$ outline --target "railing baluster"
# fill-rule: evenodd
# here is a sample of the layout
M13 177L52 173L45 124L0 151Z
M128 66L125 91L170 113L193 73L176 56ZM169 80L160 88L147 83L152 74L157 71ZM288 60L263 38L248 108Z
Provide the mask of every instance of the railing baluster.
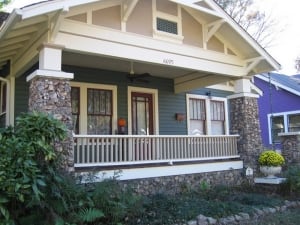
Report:
M74 142L73 146L74 150L74 158L75 166L86 165L84 166L95 165L127 165L131 162L135 164L150 163L156 163L174 161L184 161L210 159L224 159L232 157L238 157L237 144L237 135L203 136L193 136L175 135L171 136L163 135L160 136L156 135L143 136L133 135L124 136L126 135L74 135Z

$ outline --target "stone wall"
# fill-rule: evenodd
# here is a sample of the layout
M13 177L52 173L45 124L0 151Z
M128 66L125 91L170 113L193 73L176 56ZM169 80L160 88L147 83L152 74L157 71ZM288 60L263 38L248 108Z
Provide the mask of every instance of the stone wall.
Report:
M259 121L258 107L257 98L251 97L239 97L230 99L230 124L231 122L230 133L233 134L239 134L238 143L238 151L241 157L244 162L244 167L250 167L257 171L258 167L258 158L263 149L260 126Z
M208 172L210 173L192 174L160 177L152 178L123 181L120 182L124 188L128 186L132 187L136 192L143 195L147 195L161 193L173 194L182 192L187 191L193 189L197 189L201 187L201 185L205 186L208 185L211 187L219 185L234 186L240 185L244 181L243 174L243 170L228 170L230 171Z
M285 158L286 164L285 166L292 165L300 165L300 134L296 133L295 134L291 133L286 133L288 134L281 135L282 145L283 148L282 153L283 157Z
M72 122L71 99L71 94L70 96L71 89L70 84L68 80L56 79L50 78L36 77L30 81L29 96L29 111L36 111L45 113L53 115L53 117L61 121L66 125L67 131L67 137L64 141L60 143L56 143L56 149L59 151L63 151L63 154L66 158L63 167L69 171L73 169L73 149L72 142L73 144L72 131Z

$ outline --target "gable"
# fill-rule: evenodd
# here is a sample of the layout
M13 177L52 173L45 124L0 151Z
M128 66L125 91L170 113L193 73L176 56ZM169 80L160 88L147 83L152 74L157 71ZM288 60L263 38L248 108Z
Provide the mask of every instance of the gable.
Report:
M15 73L21 74L25 67L37 62L38 46L48 42L66 47L63 51L72 53L77 52L87 55L112 59L119 59L124 61L124 65L113 68L123 68L128 71L128 61L139 61L152 66L161 67L155 75L173 79L176 85L197 80L197 85L211 85L245 76L250 76L257 73L279 69L279 64L230 18L213 0L197 1L169 0L80 0L76 1L66 0L59 1L48 1L14 11L0 32L0 51L6 54L0 56L0 70L7 64L7 60L12 60ZM170 72L169 67L181 71L175 74ZM104 64L100 63L93 66L97 67ZM210 79L205 78L210 74Z

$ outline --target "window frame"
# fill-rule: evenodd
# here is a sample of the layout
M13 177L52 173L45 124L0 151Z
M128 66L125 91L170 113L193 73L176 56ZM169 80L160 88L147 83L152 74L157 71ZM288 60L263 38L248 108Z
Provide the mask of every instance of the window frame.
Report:
M272 117L274 117L283 116L284 122L283 133L294 133L289 131L289 116L296 115L300 114L300 110L295 110L297 111L289 111L285 112L273 113L267 114L268 128L269 144L271 144L273 143L272 134ZM295 132L298 133L298 131Z
M79 121L79 134L86 134L88 133L87 124L88 119L87 104L87 97L88 89L108 90L112 92L112 122L111 129L112 134L117 134L117 117L118 119L117 110L117 86L115 85L99 84L91 83L71 82L70 83L71 87L75 87L79 88L80 95L79 98L79 110L80 108L79 116L80 114Z
M182 32L182 22L181 7L178 3L177 10L177 16L162 12L158 10L157 11L156 1L158 0L154 0L152 1L153 21L153 37L157 39L168 41L169 41L182 44L184 38ZM177 34L171 33L164 31L158 30L157 27L157 19L161 19L169 21L177 24Z
M224 108L224 134L222 135L229 135L229 124L228 109L227 98L218 97L201 95L195 94L186 94L186 99L187 119L187 134L190 135L190 104L189 106L190 99L197 99L204 100L205 102L205 107L206 113L205 111L206 116L206 120L204 125L206 130L204 135L212 135L211 113L210 106L211 101L214 101L223 102Z

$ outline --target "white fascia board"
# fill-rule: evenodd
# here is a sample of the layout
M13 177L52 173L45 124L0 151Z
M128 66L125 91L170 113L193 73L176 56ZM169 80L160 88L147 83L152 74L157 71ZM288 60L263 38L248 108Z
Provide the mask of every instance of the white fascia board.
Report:
M63 10L68 10L68 8L81 5L83 4L87 4L96 2L100 2L104 0L57 0L55 1L51 1L45 2L38 4L36 4L32 6L26 7L22 9L23 14L22 19L26 19L32 17L49 13L54 11Z
M85 52L89 54L93 54L126 59L140 61L162 65L175 67L188 69L200 71L205 71L211 73L221 74L234 77L238 77L246 75L244 67L227 64L223 62L213 61L208 60L204 58L198 58L187 55L179 54L175 52L165 52L161 50L153 49L148 49L145 47L134 46L126 44L121 43L111 42L107 40L101 40L93 38L81 36L75 36L70 34L62 33L58 33L56 40L56 44L61 44L65 45L65 49L78 52ZM173 63L166 63L166 59L167 61Z
M181 5L184 6L194 9L198 11L200 11L208 14L211 15L221 18L222 18L222 15L217 12L206 8L198 5L194 4L194 2L199 2L197 1L193 1L187 2L189 1L175 0L170 0L170 1Z
M289 92L298 96L300 96L300 92L297 91L291 88L290 88L287 86L277 82L271 79L271 83L275 86L276 86ZM268 83L269 83L269 78L266 77L262 75L255 75L255 77L256 77Z
M229 25L236 31L240 34L243 39L252 47L262 56L263 56L268 63L275 69L273 70L278 70L282 67L281 66L266 50L262 48L258 42L252 38L250 34L245 31L239 24L222 9L217 3L212 0L205 0L206 3L212 8L216 11L217 11L221 18L224 18ZM193 1L196 2L198 1Z
M22 11L18 9L15 9L9 16L7 20L5 21L3 26L1 27L0 34L0 40L2 40L9 32L17 22L21 19L22 15Z

